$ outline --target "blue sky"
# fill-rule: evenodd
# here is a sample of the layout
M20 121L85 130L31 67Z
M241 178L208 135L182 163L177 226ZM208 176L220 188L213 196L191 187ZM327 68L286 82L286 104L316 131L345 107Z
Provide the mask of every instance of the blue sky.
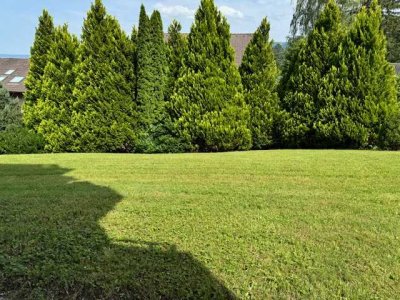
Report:
M71 31L76 34L80 34L82 23L92 0L1 0L0 17L2 21L0 28L0 53L7 54L28 54L33 38L38 17L43 9L47 9L53 15L56 25L68 23ZM226 15L231 25L231 31L235 33L243 33L254 32L264 16L268 17L271 23L271 36L276 41L284 41L289 31L289 27L293 11L292 0L215 0L222 12ZM140 5L143 2L150 13L153 9L159 9L163 17L165 31L173 18L177 19L182 23L184 32L188 32L193 19L193 14L200 1L188 0L146 0L142 1L132 0L103 0L108 12L118 18L122 26L129 33L133 25L137 24Z

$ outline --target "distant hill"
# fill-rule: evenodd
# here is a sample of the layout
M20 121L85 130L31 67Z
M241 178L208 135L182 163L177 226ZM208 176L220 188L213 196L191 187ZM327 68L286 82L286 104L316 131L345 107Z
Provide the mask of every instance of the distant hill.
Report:
M0 54L0 58L26 58L24 59L29 58L29 55L25 55L11 54Z

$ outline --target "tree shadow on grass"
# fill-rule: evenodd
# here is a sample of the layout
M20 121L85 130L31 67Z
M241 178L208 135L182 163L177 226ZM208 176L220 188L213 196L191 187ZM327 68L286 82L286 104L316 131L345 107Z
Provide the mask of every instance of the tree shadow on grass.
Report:
M179 252L174 245L150 243L143 241L126 241L121 245L113 244L99 224L99 220L105 216L122 198L119 194L109 188L98 186L88 182L78 182L71 177L65 176L70 170L53 165L0 165L0 298L2 293L8 298L55 299L232 299L236 297L198 261L189 253Z

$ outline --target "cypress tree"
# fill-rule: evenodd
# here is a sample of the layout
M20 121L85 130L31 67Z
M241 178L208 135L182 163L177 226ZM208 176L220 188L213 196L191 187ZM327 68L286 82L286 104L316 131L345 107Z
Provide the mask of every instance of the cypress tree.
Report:
M143 5L141 9L139 24L137 62L138 67L137 96L137 100L139 115L139 136L136 151L141 152L162 152L162 144L163 136L166 134L165 129L165 124L167 116L165 96L166 97L168 67L167 64L167 51L164 39L163 27L161 17L159 11L154 11L149 19Z
M53 19L45 9L39 19L39 24L36 30L34 42L33 46L31 47L30 64L29 72L25 81L26 90L24 97L25 101L24 108L24 123L30 128L36 128L40 121L34 111L34 107L41 96L41 81L48 59L48 53L54 38L54 28Z
M174 19L168 29L168 56L169 70L168 87L167 98L169 99L172 94L175 82L179 79L180 74L183 64L184 56L187 50L187 40L181 32L182 28L181 24Z
M255 33L250 43L245 51L242 63L239 69L245 93L245 99L250 109L251 120L250 125L252 133L252 143L254 149L266 149L277 143L275 131L280 112L279 98L276 89L278 81L279 70L274 56L272 42L269 35L270 29L270 25L265 17Z
M357 146L362 147L398 148L400 144L399 124L400 120L399 107L396 97L396 80L394 68L388 62L386 58L387 56L386 39L381 26L382 22L382 12L377 0L373 0L369 8L364 7L356 17L348 33L345 43L344 50L346 59L342 62L345 67L347 79L345 86L345 92L350 104L349 109L352 118L362 130L363 134L355 143Z
M10 95L8 91L3 87L0 82L0 131L6 130L9 126L14 125L20 126L22 123L22 113L20 101L17 99L13 99Z
M134 99L136 103L137 95L137 81L138 75L137 77L138 63L138 31L135 25L132 30L131 37L132 57L131 59L133 64L134 72Z
M73 151L72 147L76 137L71 127L71 117L72 107L74 103L73 91L75 84L75 77L74 68L76 63L77 51L79 44L77 37L71 35L68 31L67 25L55 29L54 40L48 54L48 61L42 77L42 93L35 107L34 112L41 120L38 126L37 131L44 137L46 144L45 150L53 152L58 152Z
M76 101L73 106L72 121L72 126L76 136L73 150L89 152L128 152L133 150L135 138L134 129L136 120L135 113L135 107L133 99L134 93L134 72L132 58L132 44L128 37L121 29L117 21L107 14L101 0L96 0L92 5L84 23L79 52L78 63L75 71L77 76L74 94Z
M343 31L341 27L341 13L335 2L330 0L319 17L314 28L305 41L301 40L293 47L297 52L288 52L289 56L293 61L286 65L281 86L284 90L282 101L283 107L289 112L290 118L286 127L287 131L284 135L287 139L288 146L305 147L336 147L341 145L343 141L341 122L345 117L346 111L342 109L345 99L340 96L340 84L338 80L338 61L341 55L341 45L343 38Z
M140 91L140 97L143 98L143 94L142 90L144 89L144 82L147 82L148 78L146 77L148 76L147 72L144 72L144 65L151 65L150 50L150 20L146 12L144 5L142 4L140 9L139 26L136 34L136 28L134 27L131 39L134 41L136 40L136 45L135 59L134 64L136 64L136 85L135 90L136 98L135 96L136 103L139 103L139 89Z
M188 51L185 58L182 76L177 82L172 98L175 123L179 135L189 143L191 150L208 151L218 151L245 150L251 148L251 133L248 127L250 117L249 110L244 100L240 75L234 63L234 52L230 45L230 29L226 19L218 10L213 0L202 0L188 38Z

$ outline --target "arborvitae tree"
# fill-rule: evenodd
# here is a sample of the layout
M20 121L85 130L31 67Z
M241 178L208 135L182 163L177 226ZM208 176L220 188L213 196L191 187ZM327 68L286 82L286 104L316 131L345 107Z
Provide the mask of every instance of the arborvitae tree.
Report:
M42 92L33 111L37 117L41 120L36 130L44 137L46 144L46 150L52 152L61 152L72 151L74 142L76 137L71 126L71 114L74 103L73 91L75 84L75 77L74 68L76 63L77 51L79 44L77 37L71 35L68 31L67 25L55 29L54 41L48 53L48 61L42 77Z
M240 75L234 61L234 51L230 45L230 29L226 19L218 10L213 0L202 0L188 38L188 51L185 58L182 76L177 82L172 99L175 116L175 125L181 137L185 139L191 146L191 150L208 151L218 151L245 150L251 148L251 133L249 127L249 121L250 117L249 110L244 100Z
M295 48L299 53L288 53L293 60L289 66L285 67L283 79L281 86L284 90L282 105L289 112L290 117L287 135L288 146L315 147L335 147L341 145L343 138L342 133L338 126L340 126L343 112L341 109L344 98L340 97L337 71L337 67L341 49L341 43L343 39L343 32L341 28L341 13L334 0L330 0L317 21L315 27L305 42L300 41Z
M39 24L36 30L34 43L31 49L29 72L25 81L26 90L24 97L25 101L24 108L24 123L30 128L36 128L40 121L40 120L36 115L34 111L34 107L41 94L41 86L42 78L48 59L48 53L54 38L54 28L53 19L45 9L39 19Z
M282 66L281 79L279 83L278 92L281 99L285 96L286 92L291 88L291 79L293 75L294 76L302 62L303 57L302 56L307 42L304 37L299 37L294 39L289 39L287 48L285 52L284 62Z
M382 5L383 18L382 27L388 39L388 59L392 62L400 62L400 0L381 0L378 2ZM307 34L312 30L318 17L328 0L297 0L294 14L291 25L291 31L293 36ZM336 0L343 13L346 21L351 21L356 13L357 14L362 7L370 7L373 0Z
M178 79L180 75L183 65L184 56L187 51L187 40L181 32L182 28L181 24L174 19L168 29L168 56L169 70L168 87L167 98L169 99L172 94L175 83Z
M137 77L138 63L138 31L135 25L132 30L131 37L132 57L131 59L133 63L134 73L134 98L134 99L136 103L137 95L137 81L138 75Z
M343 64L346 70L347 82L341 86L348 87L343 91L349 99L349 110L352 120L354 120L362 130L363 134L360 139L355 141L358 146L363 147L399 148L400 144L400 136L399 125L400 119L399 106L396 95L396 80L394 68L387 61L386 38L381 28L382 18L381 10L377 0L373 0L369 8L363 8L357 16L350 29L344 45L345 57Z
M135 138L134 128L136 120L135 113L135 107L133 99L134 93L134 72L132 58L132 44L115 19L107 14L101 0L95 0L84 23L77 67L75 71L77 75L74 93L76 100L73 106L72 121L73 130L76 136L73 151L98 152L128 152L133 150Z
M22 114L21 105L19 99L15 99L11 97L8 91L3 87L0 82L0 131L6 130L9 126L14 125L20 126L22 123Z
M163 27L161 17L159 11L154 11L149 20L144 7L142 4L140 15L138 38L138 43L137 62L138 66L137 77L137 100L139 115L139 136L136 151L141 152L161 152L162 144L161 140L165 134L165 124L167 116L165 97L166 97L168 64L167 61L167 52L166 45L164 41Z
M278 120L280 116L280 109L279 98L276 89L278 81L279 70L274 56L272 42L269 35L270 31L270 25L265 17L250 42L245 51L242 63L239 69L242 79L244 90L245 99L250 109L251 120L250 124L252 135L252 143L254 149L267 149L277 143L275 133Z

